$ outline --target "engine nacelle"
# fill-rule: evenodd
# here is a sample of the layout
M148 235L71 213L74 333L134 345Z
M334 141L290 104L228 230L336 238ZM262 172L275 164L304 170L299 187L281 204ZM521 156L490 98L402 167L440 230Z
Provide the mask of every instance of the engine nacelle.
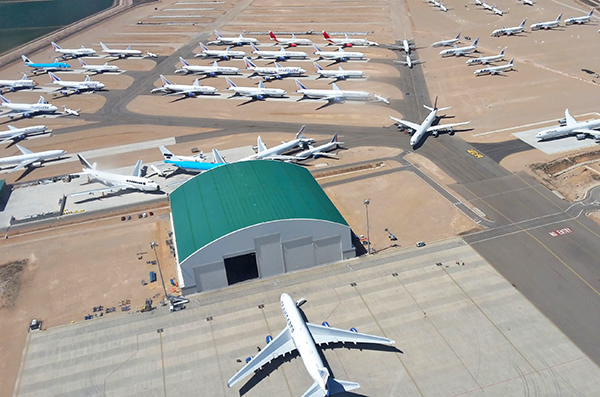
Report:
M26 118L30 118L31 116L31 114L29 113L25 113L22 115Z
M340 97L337 97L332 100L336 103L343 103L344 101L344 99Z
M40 161L38 161L31 164L31 166L35 168L43 167L42 166L42 162Z
M23 134L20 135L16 138L19 140L23 140L25 139L25 135Z
M15 92L16 90L16 88L14 87L12 87L8 90L11 92Z
M235 44L238 46L242 46L243 44L244 43L239 42Z
M255 97L259 100L263 100L264 98L264 96L262 95L258 95Z
M68 93L68 92L64 90L59 92L63 95L67 95Z
M210 72L209 75L211 77L215 77L216 75L216 73L212 72Z
M189 94L188 92L188 96L192 98L196 97L196 94L192 92L190 92Z
M343 57L339 59L341 60L339 61L345 62L348 60L344 57Z
M346 76L339 76L338 79L341 80L346 80Z
M281 56L277 58L279 61L285 61L286 59L286 57Z
M576 136L577 140L585 140L587 138L587 134L577 134Z
M347 47L351 47L354 45L351 43L345 43L344 46Z
M439 134L439 133L440 132L437 131L433 132L433 136L436 138L438 138Z
M228 60L231 58L229 56L225 56L224 55L223 60Z
M271 335L267 335L266 338L266 343L269 344L273 339Z
M76 90L75 91L76 94L80 94L81 92L82 91L78 89Z
M252 357L248 357L245 359L245 363L249 363L252 359Z
M330 327L329 323L325 321L323 323L322 321L322 326L326 327Z

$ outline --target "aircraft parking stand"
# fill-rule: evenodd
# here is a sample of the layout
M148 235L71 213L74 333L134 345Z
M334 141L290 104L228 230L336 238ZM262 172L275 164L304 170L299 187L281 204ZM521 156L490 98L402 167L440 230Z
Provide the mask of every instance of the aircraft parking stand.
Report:
M453 396L592 395L600 389L600 369L542 314L472 249L459 239L450 239L419 248L403 249L267 279L253 281L193 296L186 310L173 313L162 307L150 313L117 314L29 334L15 391L16 396L82 395L99 394L118 396L179 395L239 396L241 388L245 396L300 396L312 383L299 357L279 359L254 377L247 378L232 388L227 388L227 381L265 342L266 335L275 336L285 325L279 300L282 291L297 299L304 297L309 300L302 308L310 322L327 321L331 326L388 337L396 341L395 347L370 350L368 346L349 346L323 350L326 361L336 378L360 382L359 396Z
M524 131L512 134L516 137L535 148L538 149L547 154L551 154L570 151L577 149L580 149L598 145L593 138L588 138L584 140L578 140L575 136L545 141L540 141L534 136L539 132L549 127L544 127Z

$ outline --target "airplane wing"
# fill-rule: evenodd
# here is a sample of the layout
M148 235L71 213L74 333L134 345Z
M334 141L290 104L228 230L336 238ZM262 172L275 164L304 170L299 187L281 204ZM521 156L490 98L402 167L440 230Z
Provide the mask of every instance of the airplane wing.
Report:
M18 137L22 135L22 133L18 133L16 134L11 135L13 136L5 137L2 141L1 139L0 144L4 144L6 142L13 140Z
M398 123L408 127L414 130L417 130L420 126L419 124L413 123L405 120L399 119L391 116L389 117L397 123Z
M127 185L115 185L113 186L96 189L80 192L69 194L70 197L85 195L92 195L109 193L114 193L131 188L131 186Z
M228 387L230 387L266 364L278 357L294 351L296 347L287 326L269 343L241 369L228 381Z
M317 153L313 153L313 157L317 158L318 157L325 157L335 159L337 159L337 153L334 154L326 152L315 152Z
M395 343L394 341L387 338L345 330L308 323L307 326L316 344L345 342L360 343L369 343L391 345Z
M39 161L39 158L34 158L20 163L14 168L10 171L8 172L10 173L23 169L36 162Z
M141 177L142 171L142 160L138 160L136 164L132 175L136 177Z
M7 117L21 117L26 112L15 112L11 110L1 115L0 114L0 118Z
M469 120L468 122L464 122L451 124L438 125L430 127L428 130L428 132L432 132L444 130L452 128L457 126L469 124L470 122Z
M600 131L595 130L591 129L576 129L571 132L574 134L586 134L592 136L597 140L600 139Z

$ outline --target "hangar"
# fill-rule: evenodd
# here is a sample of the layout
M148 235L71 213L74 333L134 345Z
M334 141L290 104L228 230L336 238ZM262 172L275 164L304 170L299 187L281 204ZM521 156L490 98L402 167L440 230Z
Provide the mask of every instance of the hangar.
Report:
M240 162L224 165L203 173L186 182L170 194L171 218L178 268L179 284L184 295L223 287L250 279L263 278L355 257L356 252L352 242L352 233L350 227L307 169L297 165L282 162L261 160Z

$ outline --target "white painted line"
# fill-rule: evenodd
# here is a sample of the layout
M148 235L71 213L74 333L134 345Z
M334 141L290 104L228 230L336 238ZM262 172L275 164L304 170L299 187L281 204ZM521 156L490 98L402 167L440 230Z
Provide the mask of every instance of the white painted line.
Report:
M562 200L565 200L565 198L561 193L556 190L552 190L552 194L553 193Z

